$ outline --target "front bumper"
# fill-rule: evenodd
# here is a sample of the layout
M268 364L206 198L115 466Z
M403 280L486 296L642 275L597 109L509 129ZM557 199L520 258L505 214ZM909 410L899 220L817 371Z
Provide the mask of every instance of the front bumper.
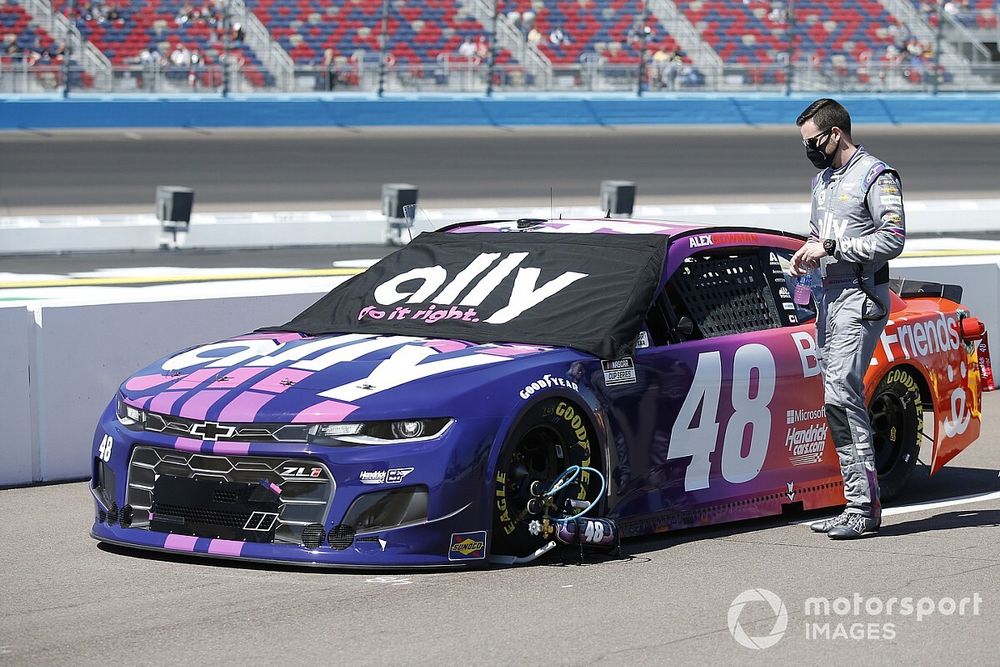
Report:
M438 441L371 447L320 447L299 443L258 443L206 442L126 430L107 412L95 434L93 492L96 510L91 535L97 540L128 547L226 559L334 567L399 568L484 565L491 519L486 496L487 453L499 426L485 419L460 422ZM223 517L216 507L181 507L158 504L154 487L164 474L172 478L219 482L219 486L251 488L255 483L275 489L273 526L255 513L252 524L236 507ZM423 512L406 511L399 526L370 521L387 516L378 503L386 497L409 497L423 492ZM263 533L245 533L247 527L271 528ZM164 529L164 518L178 526ZM110 437L114 446L100 449ZM103 461L102 451L111 451L107 461Z

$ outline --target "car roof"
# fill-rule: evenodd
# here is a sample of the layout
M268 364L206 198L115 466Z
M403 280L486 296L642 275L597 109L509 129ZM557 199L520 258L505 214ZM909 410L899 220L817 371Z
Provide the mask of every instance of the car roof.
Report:
M461 222L445 227L441 231L462 233L477 232L505 232L519 229L520 224L534 232L580 233L621 234L661 234L671 236L681 235L692 231L709 229L713 226L690 222L596 217L592 218L543 219L531 218Z
M534 232L596 234L660 234L672 238L701 233L732 232L741 232L770 235L805 240L802 235L777 229L760 228L755 226L708 224L685 221L677 221L646 219L631 219L596 217L592 218L567 218L551 219L531 218L458 222L444 227L437 231L456 233L493 232L508 232L523 229Z

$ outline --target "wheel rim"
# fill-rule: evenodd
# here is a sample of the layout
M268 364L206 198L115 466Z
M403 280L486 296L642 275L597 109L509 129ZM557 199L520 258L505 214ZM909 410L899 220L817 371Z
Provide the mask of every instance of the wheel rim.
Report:
M899 397L894 392L884 392L876 397L872 402L869 414L873 435L875 465L878 473L883 474L892 469L898 461L903 451L902 439L905 435L904 430L905 408Z
M505 492L511 515L515 523L519 523L527 513L527 504L532 497L531 488L533 482L538 481L548 485L562 470L558 451L561 443L557 433L549 427L540 426L529 431L520 441L512 452L507 468L505 484Z

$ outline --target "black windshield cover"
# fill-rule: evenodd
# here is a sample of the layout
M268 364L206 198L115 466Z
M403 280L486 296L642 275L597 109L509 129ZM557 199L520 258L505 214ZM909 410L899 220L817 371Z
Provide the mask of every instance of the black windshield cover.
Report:
M629 353L658 287L668 238L664 235L629 235L537 233L455 233L435 232L418 235L410 244L334 289L298 316L278 329L317 335L331 333L395 334L485 342L507 342L572 347L607 359Z

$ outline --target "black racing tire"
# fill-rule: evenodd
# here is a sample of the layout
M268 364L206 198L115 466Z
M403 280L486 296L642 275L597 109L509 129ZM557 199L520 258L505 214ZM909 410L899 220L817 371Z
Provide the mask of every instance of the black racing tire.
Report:
M532 520L542 518L528 513L528 502L532 496L531 489L533 482L547 490L557 476L572 465L597 467L596 439L584 413L575 402L564 399L547 399L531 407L510 433L500 454L493 479L492 508L492 554L522 557L531 554L545 543L544 537L530 534L529 526ZM591 501L599 491L600 484L590 473L583 472L567 489L568 497Z
M901 493L911 476L917 463L923 422L923 406L920 387L913 371L905 368L894 368L887 373L875 390L869 403L869 417L872 427L875 464L877 472L881 499L889 501Z

